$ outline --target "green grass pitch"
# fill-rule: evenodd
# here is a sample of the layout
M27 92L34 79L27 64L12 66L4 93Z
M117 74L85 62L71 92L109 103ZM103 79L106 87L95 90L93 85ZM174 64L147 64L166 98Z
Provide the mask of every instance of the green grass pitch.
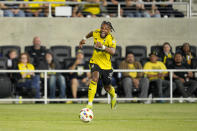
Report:
M197 131L197 103L191 104L148 104L150 105L142 104L130 104L118 104L117 110L111 110L110 105L106 104L95 104L93 111L95 116L92 122L88 123L84 123L80 121L78 117L80 109L81 109L86 105L82 104L50 104L46 105L42 104L0 104L0 131Z

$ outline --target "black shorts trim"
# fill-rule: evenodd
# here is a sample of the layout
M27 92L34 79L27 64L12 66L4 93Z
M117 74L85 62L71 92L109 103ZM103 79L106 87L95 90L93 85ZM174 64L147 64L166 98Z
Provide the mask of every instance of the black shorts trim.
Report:
M112 69L108 70L101 69L97 64L90 63L90 66L91 72L98 71L99 72L99 76L104 86L106 86L110 85L112 80L113 70Z

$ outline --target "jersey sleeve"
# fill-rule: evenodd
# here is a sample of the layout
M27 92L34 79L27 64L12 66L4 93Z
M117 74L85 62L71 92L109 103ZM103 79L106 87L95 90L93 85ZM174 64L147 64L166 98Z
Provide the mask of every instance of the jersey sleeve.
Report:
M108 43L109 47L114 48L116 48L116 41L112 36L110 39L109 37Z
M95 38L95 37L98 33L99 31L100 33L100 29L97 29L93 31L93 38Z

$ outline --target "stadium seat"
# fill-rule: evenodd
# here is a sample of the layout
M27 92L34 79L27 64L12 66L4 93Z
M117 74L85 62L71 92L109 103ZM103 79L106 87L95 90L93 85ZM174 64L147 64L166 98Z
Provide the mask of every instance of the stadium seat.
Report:
M10 79L6 73L1 73L0 76L0 98L3 98L11 96L12 85ZM6 70L7 68L6 63L7 59L5 58L0 58L0 70Z
M30 52L30 49L34 46L30 45L29 46L25 46L24 49L26 53ZM40 47L46 49L46 47L44 46L42 46Z
M147 56L147 47L145 46L135 45L131 45L133 46L126 46L126 54L129 52L133 52L135 56L135 59L138 61L140 61L140 59L148 57Z
M91 57L93 53L93 46L85 45L84 45L82 49L84 53L84 55L85 61L89 61L89 60ZM76 55L79 48L79 46L76 46L75 49L75 55Z
M192 45L190 46L191 48L191 52L195 54L196 56L197 54L197 47ZM176 46L176 52L182 52L182 45L178 46Z
M116 58L115 59L123 57L122 56L122 47L120 46L116 46L116 51L112 58Z
M71 56L71 47L69 46L51 46L50 49L54 54L54 57L61 63L59 64L63 64L65 59L68 58L72 57Z
M1 49L1 53L3 57L8 57L9 50L10 51L14 49L16 50L18 55L20 55L21 51L21 50L20 46L12 45L8 45L6 46L2 46L0 47Z
M197 58L193 58L191 61L191 68L193 69L197 69Z
M152 46L151 47L151 52L156 52L157 54L161 54L163 52L163 48L162 45L154 45Z

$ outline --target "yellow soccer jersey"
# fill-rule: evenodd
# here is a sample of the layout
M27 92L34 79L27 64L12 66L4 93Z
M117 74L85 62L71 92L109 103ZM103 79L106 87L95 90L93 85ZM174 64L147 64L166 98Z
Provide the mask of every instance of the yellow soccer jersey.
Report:
M94 49L92 57L90 60L90 64L91 63L97 64L101 69L109 70L112 69L111 58L112 57L108 52L96 49ZM94 44L98 42L99 42L107 47L114 48L115 50L116 46L116 42L112 35L110 34L107 35L104 39L100 37L100 29L98 29L93 32Z
M166 70L167 69L163 62L157 61L156 63L148 62L144 65L144 69L147 70ZM156 75L159 73L157 72L145 72L145 74ZM157 79L159 78L157 77L153 77L149 78L150 80ZM166 72L161 72L164 73L168 73ZM162 79L164 79L163 77Z
M137 72L129 72L130 77L132 78L136 78L137 76ZM129 69L135 69L134 64L129 64L128 67L129 65Z
M35 70L35 69L33 65L29 63L26 65L22 64L24 63L19 63L18 65L18 69L21 70ZM31 76L30 75L26 75L25 79L26 78L31 78ZM20 72L22 76L24 73L27 73L25 72Z

